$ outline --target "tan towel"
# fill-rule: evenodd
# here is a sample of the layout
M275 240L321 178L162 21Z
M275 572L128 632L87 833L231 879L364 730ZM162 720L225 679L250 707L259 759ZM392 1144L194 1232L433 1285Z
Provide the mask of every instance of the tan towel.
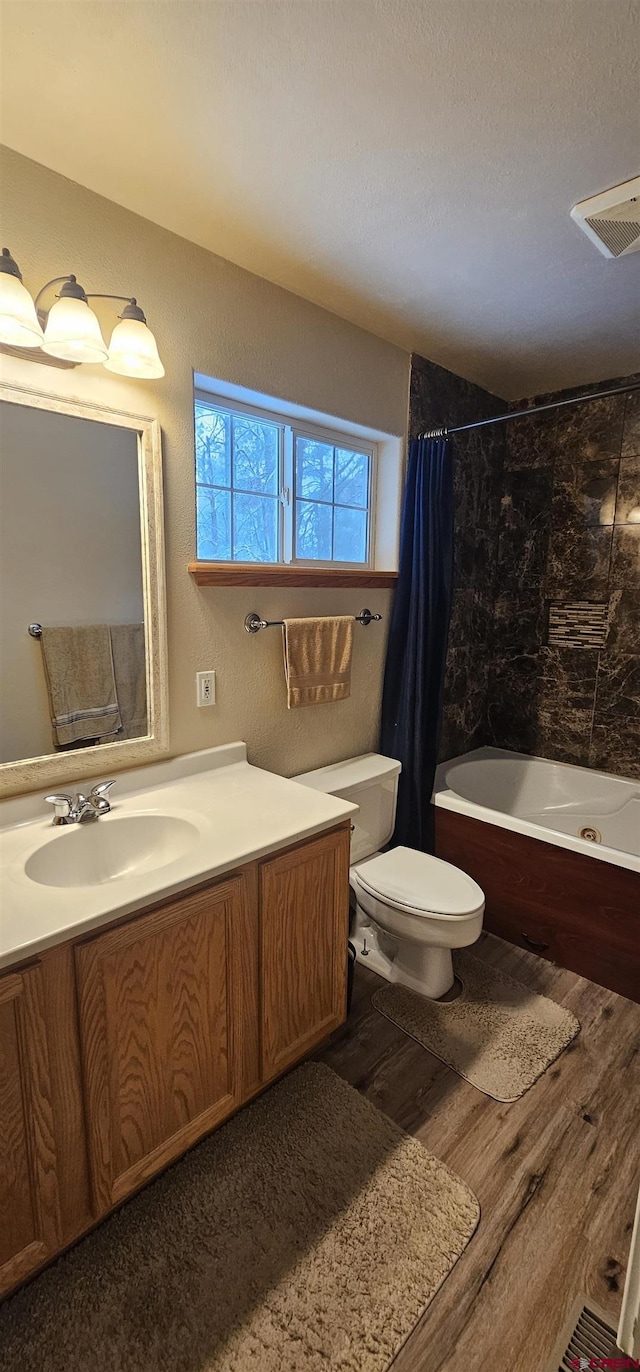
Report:
M117 702L109 625L94 625L79 627L42 628L42 650L50 701L54 743L61 748L77 742L114 735L121 725Z
M121 727L114 741L143 737L148 733L147 716L145 635L144 624L123 624L110 626L110 632L117 702L121 721Z
M288 708L339 701L349 697L354 616L329 617L285 619L283 630L284 660Z

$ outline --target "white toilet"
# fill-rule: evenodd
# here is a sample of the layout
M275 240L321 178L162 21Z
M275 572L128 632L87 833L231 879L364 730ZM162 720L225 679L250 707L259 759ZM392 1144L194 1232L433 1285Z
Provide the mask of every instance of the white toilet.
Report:
M454 984L452 949L472 945L481 934L485 901L483 891L468 875L446 862L416 850L400 846L381 853L394 830L400 762L377 754L366 754L292 778L301 784L347 799L360 807L352 829L350 882L357 904L356 928L350 936L359 961L392 982L401 983L434 1000L444 995Z

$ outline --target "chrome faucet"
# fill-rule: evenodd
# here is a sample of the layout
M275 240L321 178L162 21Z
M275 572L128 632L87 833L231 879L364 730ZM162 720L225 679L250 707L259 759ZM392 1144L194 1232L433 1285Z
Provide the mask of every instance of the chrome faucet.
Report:
M54 806L54 816L52 822L54 826L91 822L110 812L111 806L106 794L115 783L114 779L93 786L87 797L81 791L74 797L65 793L52 794L44 797L45 801Z

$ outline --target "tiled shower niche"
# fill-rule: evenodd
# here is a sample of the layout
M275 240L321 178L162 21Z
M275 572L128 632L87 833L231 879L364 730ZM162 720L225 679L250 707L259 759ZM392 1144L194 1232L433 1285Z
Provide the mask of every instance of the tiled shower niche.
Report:
M608 624L608 603L578 602L551 603L549 607L549 616L547 644L555 647L601 648L605 647Z

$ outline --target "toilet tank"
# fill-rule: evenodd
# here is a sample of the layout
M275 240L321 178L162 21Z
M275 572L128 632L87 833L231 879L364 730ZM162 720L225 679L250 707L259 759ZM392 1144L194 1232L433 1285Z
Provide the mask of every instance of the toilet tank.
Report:
M378 754L369 753L293 777L296 782L350 801L360 808L355 818L351 841L351 863L355 863L380 850L390 839L395 825L398 779L401 768L400 762Z

